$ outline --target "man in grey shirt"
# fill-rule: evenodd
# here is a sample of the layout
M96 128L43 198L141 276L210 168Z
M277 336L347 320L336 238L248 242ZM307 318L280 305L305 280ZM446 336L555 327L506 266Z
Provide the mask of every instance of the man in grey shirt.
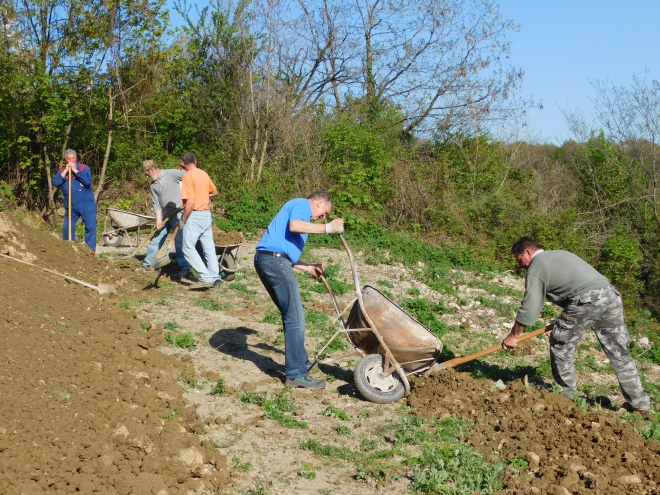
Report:
M557 319L550 336L550 351L553 376L557 384L563 388L565 396L572 398L577 391L574 363L574 350L588 328L592 328L616 372L623 395L627 401L626 409L646 414L650 409L650 399L643 389L634 360L627 350L630 338L624 321L622 300L619 293L604 276L576 255L562 250L544 251L532 238L524 237L514 243L512 250L521 267L527 269L525 284L525 294L512 329L502 343L504 350L516 347L518 338L526 327L533 324L541 311L546 298L564 309Z
M163 221L182 205L181 190L181 182L186 170L161 169L154 160L144 160L143 167L145 174L153 180L150 187L156 219L156 225L157 231L149 243L146 256L141 267L148 271L153 271L150 265L154 257L165 241L168 234L179 222L182 212L180 211L166 222ZM179 278L188 277L190 273L190 266L183 255L182 247L183 233L180 228L175 236L176 257L180 270L175 276Z

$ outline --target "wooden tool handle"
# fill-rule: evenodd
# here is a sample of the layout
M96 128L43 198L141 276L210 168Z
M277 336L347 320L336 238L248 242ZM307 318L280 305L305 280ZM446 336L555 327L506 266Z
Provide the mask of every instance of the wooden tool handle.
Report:
M498 344L491 347L470 355L453 359L436 365L437 369L451 368L482 357L502 349L502 344ZM553 329L554 323L534 331L522 334L518 339L518 343L550 331Z

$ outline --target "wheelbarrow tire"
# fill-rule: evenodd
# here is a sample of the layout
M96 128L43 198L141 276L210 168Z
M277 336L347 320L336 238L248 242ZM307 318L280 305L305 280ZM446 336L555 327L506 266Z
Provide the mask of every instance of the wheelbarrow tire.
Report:
M236 266L234 260L230 254L226 253L222 258L220 265L221 265L221 274L224 273L223 280L230 281L234 280L235 276L235 272Z
M380 375L384 368L384 361L385 357L379 354L372 354L363 358L356 367L354 373L354 382L361 395L367 400L374 403L383 404L396 402L404 396L405 392L404 384L396 371L386 378L381 378Z
M122 245L124 236L122 231L116 227L112 227L105 230L102 235L103 244L110 247L118 247Z

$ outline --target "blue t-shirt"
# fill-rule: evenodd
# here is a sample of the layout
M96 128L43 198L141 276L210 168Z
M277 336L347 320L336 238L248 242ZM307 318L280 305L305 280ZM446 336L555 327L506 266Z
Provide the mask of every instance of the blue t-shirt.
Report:
M271 222L256 248L257 251L272 251L285 253L294 264L298 261L300 257L308 236L307 234L292 233L289 229L289 222L292 220L301 220L305 222L310 222L312 214L311 204L309 200L305 198L298 198L289 201L285 204Z

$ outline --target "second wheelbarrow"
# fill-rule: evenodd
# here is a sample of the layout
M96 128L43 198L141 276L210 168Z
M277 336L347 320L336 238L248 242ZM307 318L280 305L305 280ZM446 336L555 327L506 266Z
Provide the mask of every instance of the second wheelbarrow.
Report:
M410 388L407 376L431 374L442 369L454 367L497 351L502 348L500 344L467 356L457 358L441 363L436 363L443 348L439 338L377 289L367 284L361 289L353 255L341 233L340 238L347 252L355 284L356 295L346 322L330 286L322 275L321 277L332 298L342 329L336 332L317 355L321 355L334 339L341 333L345 333L356 351L363 356L354 371L354 381L357 389L364 398L374 403L392 403L409 394ZM518 343L551 330L552 324L538 330L521 335Z

